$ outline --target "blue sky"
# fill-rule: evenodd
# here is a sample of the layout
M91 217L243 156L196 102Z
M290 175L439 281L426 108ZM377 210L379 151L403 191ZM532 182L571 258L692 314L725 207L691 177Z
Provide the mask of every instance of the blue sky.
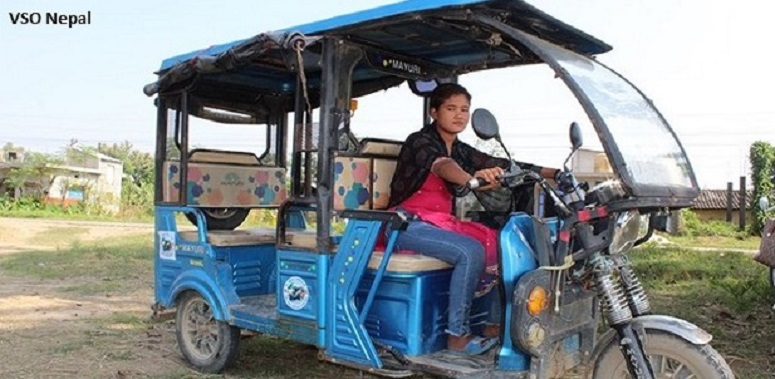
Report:
M141 92L142 86L152 81L162 59L175 55L281 28L394 2L390 0L328 1L297 0L275 1L190 1L4 0L0 4L0 143L10 142L36 151L57 152L73 137L88 145L128 140L141 150L152 151L155 112L151 100ZM738 183L740 175L748 174L747 150L754 140L775 141L775 106L772 95L775 79L768 68L772 61L767 2L751 0L737 1L656 0L644 1L590 0L530 1L541 9L615 46L613 51L598 58L627 77L652 99L682 140L703 188L724 188L727 181ZM589 124L572 98L546 68L532 67L478 74L460 79L474 93L474 107L489 107L500 119L506 142L517 159L556 166L567 150L566 127L572 121ZM382 137L401 138L419 127L420 103L406 91L398 89L371 99L363 99L353 122L356 133L365 135L373 130ZM91 11L92 24L68 27L51 25L12 25L8 12L56 12L76 14Z

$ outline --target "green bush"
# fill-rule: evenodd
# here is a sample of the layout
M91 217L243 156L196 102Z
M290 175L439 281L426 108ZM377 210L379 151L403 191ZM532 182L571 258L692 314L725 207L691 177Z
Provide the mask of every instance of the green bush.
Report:
M701 221L696 214L690 210L684 209L680 211L682 226L681 235L690 237L703 236L731 237L736 238L744 238L747 234L747 232L738 230L737 226L723 221Z
M761 141L757 141L752 144L749 155L751 164L751 172L752 184L754 189L752 211L753 209L753 218L750 233L754 235L760 235L763 227L768 216L758 205L758 199L763 196L768 197L772 203L773 197L772 195L775 188L772 177L775 170L775 147L768 143Z

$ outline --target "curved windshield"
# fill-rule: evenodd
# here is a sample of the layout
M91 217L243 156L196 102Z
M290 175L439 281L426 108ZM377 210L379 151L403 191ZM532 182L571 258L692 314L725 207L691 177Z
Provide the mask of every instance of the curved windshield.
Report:
M548 43L532 36L529 41L534 43L566 72L588 99L593 108L591 116L594 122L596 112L605 125L595 125L603 144L613 159L618 173L637 192L637 187L646 186L650 187L695 188L694 174L683 149L670 128L646 98L633 85L611 70L599 63L589 58Z

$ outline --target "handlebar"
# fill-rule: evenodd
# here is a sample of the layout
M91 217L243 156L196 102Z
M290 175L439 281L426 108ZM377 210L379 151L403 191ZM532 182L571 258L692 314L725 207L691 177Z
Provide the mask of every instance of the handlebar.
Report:
M466 183L466 187L473 190L487 185L490 183L483 178L477 177L473 177Z

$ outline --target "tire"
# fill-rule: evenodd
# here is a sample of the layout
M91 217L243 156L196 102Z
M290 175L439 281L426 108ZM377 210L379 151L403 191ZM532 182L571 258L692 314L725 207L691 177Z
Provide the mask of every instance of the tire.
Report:
M655 379L674 378L729 379L734 379L735 377L731 369L721 355L709 345L694 345L678 336L661 331L647 330L647 336L644 347L651 362L654 373ZM631 378L622 354L615 340L603 352L594 364L592 379L624 379Z
M238 354L240 335L240 330L224 322L215 320L209 304L197 292L186 292L177 304L176 325L176 336L179 347L183 355L190 365L199 371L206 373L218 373L233 362Z
M243 208L199 208L203 213L206 220L207 230L232 230L240 226L247 217L250 210ZM186 218L194 225L197 225L196 216L192 213L185 213Z

